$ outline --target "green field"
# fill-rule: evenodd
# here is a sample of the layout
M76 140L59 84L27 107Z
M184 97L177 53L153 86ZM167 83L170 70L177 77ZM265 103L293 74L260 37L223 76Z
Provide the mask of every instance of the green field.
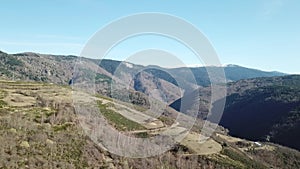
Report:
M100 101L98 101L98 106L102 115L108 120L111 125L112 125L117 129L121 131L127 131L142 130L146 128L144 127L138 123L137 123L126 118L120 114L110 109L109 109L107 104L104 104Z

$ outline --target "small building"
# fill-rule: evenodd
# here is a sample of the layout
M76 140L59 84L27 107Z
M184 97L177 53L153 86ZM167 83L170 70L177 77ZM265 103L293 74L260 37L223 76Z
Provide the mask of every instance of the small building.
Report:
M262 144L258 142L254 142L255 145L261 147L262 145Z

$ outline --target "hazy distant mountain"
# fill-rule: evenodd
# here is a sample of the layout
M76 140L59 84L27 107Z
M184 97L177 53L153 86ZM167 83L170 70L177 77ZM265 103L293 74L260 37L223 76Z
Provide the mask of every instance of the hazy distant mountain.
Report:
M143 69L147 72L152 74L156 77L163 79L175 85L179 85L174 78L179 79L186 77L187 74L191 72L193 74L198 85L202 86L206 86L210 85L210 81L207 72L206 68L212 69L212 72L220 68L217 67L210 66L206 67L195 67L187 68L173 68L169 69L156 66L149 66L145 67L140 65L130 64L132 65L131 69ZM241 80L242 79L246 79L260 77L265 77L282 76L287 74L279 72L274 71L272 72L268 72L255 69L247 68L236 65L227 65L223 67L228 82ZM108 60L102 60L100 66L107 71L113 74L121 63L120 61ZM189 82L193 82L193 79L183 79Z
M228 66L223 67L227 82L237 81L242 79L246 79L260 77L266 77L281 76L285 75L284 73L276 72L268 72L255 69L252 69L239 66L235 65L226 65ZM208 74L206 69L210 69L212 72L216 71L220 69L219 67L207 66L209 67L202 67L190 68L190 69L193 74L198 85L203 86L208 86L211 84L209 78ZM181 76L187 73L185 68L176 68L174 69L169 70L175 74L176 74ZM187 79L187 81L191 81L191 79ZM217 77L213 77L217 79L219 78Z
M236 65L228 65L224 67L224 72L225 70L226 77L228 81L237 81L242 79L246 79L260 77L267 77L278 76L282 76L286 75L286 74L279 72L274 71L270 72L263 71L255 69L247 68Z
M147 94L149 95L149 91L160 91L159 94L154 94L157 99L165 101L167 103L174 101L178 98L180 92L191 92L201 86L205 87L211 84L207 71L208 68L212 73L220 71L220 67L216 67L212 66L208 67L176 68L169 69L156 66L146 66L137 65L130 63L123 63L119 61L109 60L100 60L100 67L113 74L117 72L122 72L123 80L124 81L130 77L133 79L133 83L131 86L136 90L142 92L148 92ZM242 79L246 79L260 77L265 77L282 76L286 74L277 72L267 72L259 70L247 68L235 65L228 65L223 67L227 82L237 81ZM215 73L215 79L221 79L221 76ZM144 72L142 77L140 71ZM163 80L163 83L159 82L159 81ZM166 83L169 82L170 84Z

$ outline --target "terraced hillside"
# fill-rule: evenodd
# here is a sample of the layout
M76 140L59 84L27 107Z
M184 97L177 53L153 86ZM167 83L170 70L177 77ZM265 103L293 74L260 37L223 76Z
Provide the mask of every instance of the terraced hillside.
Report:
M228 136L220 127L214 135L205 142L201 142L199 130L202 122L198 121L196 125L183 141L179 142L170 150L161 155L147 158L136 159L122 157L112 154L105 150L105 145L99 145L92 141L86 134L86 129L93 126L85 126L80 123L82 119L86 117L76 113L74 105L74 92L78 94L75 100L84 103L93 101L109 125L127 135L133 137L141 137L145 138L154 136L166 130L178 136L186 132L182 124L173 123L178 113L168 107L161 117L154 116L143 107L116 100L99 95L92 95L79 91L73 90L67 86L59 86L51 84L5 81L0 81L0 139L1 143L0 150L0 168L162 168L256 168L299 168L300 164L300 156L299 152L275 145L264 143L260 146L253 142Z

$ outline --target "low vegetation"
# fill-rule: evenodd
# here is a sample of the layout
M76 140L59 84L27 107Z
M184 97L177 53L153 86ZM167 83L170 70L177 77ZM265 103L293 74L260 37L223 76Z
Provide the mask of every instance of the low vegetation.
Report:
M101 74L97 73L95 79L95 83L105 83L103 82L110 84L112 83L112 78L103 74Z
M111 110L108 105L104 104L100 101L98 101L98 106L102 115L116 128L121 131L128 131L141 130L145 129L143 126L137 123L126 118L120 114L115 112L116 111Z
M232 145L227 143L222 152L209 155L196 155L191 152L188 147L177 144L169 151L158 156L140 159L134 159L122 157L109 153L96 144L83 132L81 127L78 123L76 113L72 106L72 100L68 99L72 89L54 85L46 85L42 83L6 82L0 82L1 87L0 94L0 100L3 107L0 107L0 142L2 143L0 147L0 168L81 168L130 168L134 169L145 168L153 169L160 168L220 168L224 169L243 168L250 168L255 169L264 168L265 163L268 168L285 168L290 169L299 168L299 152L288 149L276 149L276 151L259 150L254 149L244 153L240 151ZM109 99L100 98L104 101L97 103L102 114L111 125L122 131L144 130L145 128L137 123L127 119L114 110L113 104L105 103ZM21 94L25 96L23 102L30 102L25 98L32 97L37 99L36 105L28 106L12 106L10 102L5 103L3 100L7 97L17 97L16 93ZM134 133L136 137L144 138L149 136L147 132ZM162 121L168 122L167 116L169 115L165 112Z
M251 159L244 154L243 154L240 152L238 152L232 148L227 148L229 147L225 148L224 148L221 153L225 155L234 161L235 165L238 164L239 164L240 168L249 169L255 168L256 169L268 169L268 167L252 159Z

